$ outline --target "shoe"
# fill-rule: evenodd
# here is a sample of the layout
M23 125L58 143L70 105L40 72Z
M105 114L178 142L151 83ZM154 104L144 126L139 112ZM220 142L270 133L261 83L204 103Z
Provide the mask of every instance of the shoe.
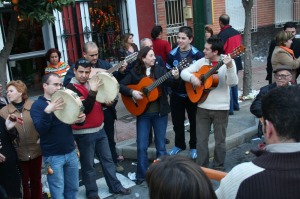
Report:
M96 196L87 197L87 199L100 199L100 197L98 195Z
M190 155L191 159L196 159L197 157L197 150L195 149L190 149Z
M239 111L241 109L239 108L234 108L234 111Z
M169 155L175 155L179 153L179 152L183 150L179 148L175 146L174 146L169 153Z
M120 155L117 157L118 162L120 162L124 161L124 157Z
M170 142L170 140L166 138L165 140L165 144L169 144Z
M128 195L132 194L131 193L131 189L122 188L118 191L113 193L115 194Z
M116 172L123 172L124 170L124 168L118 163L114 164L116 165Z
M229 115L234 115L234 112L229 112Z
M144 181L144 179L137 179L136 181L136 185L139 185L143 183Z

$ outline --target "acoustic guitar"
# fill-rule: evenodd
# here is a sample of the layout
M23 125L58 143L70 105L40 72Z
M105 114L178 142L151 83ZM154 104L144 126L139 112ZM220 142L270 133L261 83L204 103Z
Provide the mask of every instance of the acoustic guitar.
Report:
M154 82L151 78L147 77L142 78L138 84L134 85L127 85L127 87L133 90L137 90L143 93L143 97L141 100L137 100L133 97L129 96L126 96L122 94L121 97L126 108L130 113L136 116L138 116L142 114L146 109L148 105L148 103L155 101L159 96L159 92L157 88L157 87L173 75L171 70L164 75L159 78L155 81ZM182 70L184 68L189 66L189 61L188 63L187 59L183 59L177 66L178 70Z
M201 103L205 101L210 91L218 86L218 81L219 81L217 73L217 70L224 64L222 59L216 66L208 66L206 65L202 66L198 72L193 73L196 77L200 79L202 84L200 87L196 87L192 84L189 82L185 82L186 91L188 96L191 101L191 102L195 103L199 102ZM244 53L245 49L246 48L242 45L238 47L231 53L230 54L231 58L234 58L239 56Z

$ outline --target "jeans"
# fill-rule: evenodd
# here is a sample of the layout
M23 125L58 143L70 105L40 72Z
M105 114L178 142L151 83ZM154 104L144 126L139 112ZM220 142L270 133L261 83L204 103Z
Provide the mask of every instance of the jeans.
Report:
M172 120L173 125L173 129L175 133L175 146L183 150L187 149L186 148L185 137L185 129L184 125L185 117L185 111L187 111L187 113L190 125L190 139L189 143L190 149L196 149L197 138L196 135L196 119L197 103L192 103L189 99L188 97L181 97L175 94L171 94L170 101Z
M94 165L94 159L95 153L100 161L100 162L104 176L110 192L118 192L123 187L119 181L116 176L116 170L115 165L112 159L111 153L109 147L108 140L104 129L100 129L98 132L78 135L74 135L78 148L80 152L80 156L81 170L83 183L86 189L86 197L93 197L98 196L98 188L96 182L97 179L96 172Z
M137 117L137 121L136 125L137 129L137 156L138 160L137 165L137 173L136 178L140 180L144 180L147 168L148 168L148 159L147 152L149 141L149 136L150 128L153 126L155 138L154 142L156 147L156 154L157 158L159 157L167 154L165 146L166 128L167 130L168 115L162 116L160 116L158 112L154 113L145 113Z
M42 199L42 189L41 176L42 156L39 156L34 159L31 159L27 161L19 161L22 172L22 176L23 194L23 199Z
M51 199L72 199L76 198L76 194L77 194L79 186L79 165L77 153L74 149L72 152L62 155L43 157L44 163L46 167L50 166L53 170L53 174L48 174L47 179L51 195Z
M239 110L238 95L238 87L237 85L235 86L230 87L230 108L229 112L232 113L233 113L234 110Z
M104 129L106 133L108 139L109 147L111 152L112 158L114 163L118 163L118 159L117 161L118 155L116 151L116 143L114 139L115 131L114 124L115 126L115 116L112 109L108 108L103 111L104 113Z

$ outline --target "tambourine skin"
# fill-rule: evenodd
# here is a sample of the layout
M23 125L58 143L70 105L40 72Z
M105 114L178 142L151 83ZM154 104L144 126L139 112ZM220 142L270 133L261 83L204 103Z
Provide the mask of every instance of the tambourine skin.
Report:
M117 98L119 91L119 84L115 77L111 74L106 72L100 72L96 74L102 80L102 84L98 89L98 91L96 97L96 101L101 102L99 103L104 103L108 101L110 102L115 100Z
M62 88L54 93L51 98L51 101L53 101L61 97L63 98L64 102L64 106L62 110L56 110L54 113L57 118L62 122L68 124L74 124L76 120L77 120L79 115L83 112L84 108L84 107L81 100L77 94L71 90L66 88Z

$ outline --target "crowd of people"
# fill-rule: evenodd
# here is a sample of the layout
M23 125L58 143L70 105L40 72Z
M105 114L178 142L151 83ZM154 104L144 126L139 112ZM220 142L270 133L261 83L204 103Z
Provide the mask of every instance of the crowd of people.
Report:
M119 50L120 67L111 74L120 86L120 94L130 100L126 102L143 109L136 117L137 167L135 184L139 185L147 181L150 199L176 198L180 199L189 198L295 198L300 194L297 188L299 169L296 162L300 152L298 129L300 87L296 85L300 63L300 51L295 39L296 29L295 24L288 22L271 43L268 60L268 79L270 84L261 88L250 109L253 114L260 119L258 137L264 136L266 142L264 147L255 152L258 158L249 163L238 165L222 180L219 188L214 192L212 184L200 166L224 171L226 154L226 131L230 115L239 110L238 97L238 71L242 69L241 57L232 58L228 55L243 42L239 32L229 25L230 19L228 15L224 14L219 17L220 32L215 34L210 26L205 27L205 43L202 52L192 45L194 37L192 27L184 26L178 29L177 46L171 47L168 41L162 39L162 27L158 25L153 27L150 38L143 38L140 42L140 50L133 42L133 34L129 33L123 35L122 45ZM45 69L45 74L42 79L43 94L35 101L29 100L26 86L21 80L14 80L5 85L6 96L2 95L2 84L0 87L0 198L12 198L37 199L42 198L41 169L43 164L47 174L47 179L52 199L60 198L75 199L79 188L79 161L81 166L81 176L87 199L99 199L94 157L98 158L110 193L126 195L131 194L131 189L123 187L115 173L125 171L121 163L125 158L116 151L115 133L116 107L118 98L100 103L97 99L99 89L104 82L99 75L91 76L94 70L105 72L113 67L109 62L99 59L99 50L95 42L89 41L83 46L83 57L70 66L60 61L61 53L55 48L49 49L45 56L49 64ZM54 113L63 109L67 101L62 97L53 100L53 96L64 86L82 102L82 109L71 124L64 122ZM169 114L171 115L175 136L174 145L170 151L166 151L166 133ZM153 130L157 161L149 166L147 151ZM215 146L212 163L209 157L208 141L211 131L214 135ZM188 147L185 138L185 123L188 119L190 137ZM137 52L137 60L129 64L124 59ZM189 158L185 158L177 154L189 148ZM190 93L202 92L198 100L191 99ZM216 71L207 77L208 71ZM209 80L217 84L208 85Z

